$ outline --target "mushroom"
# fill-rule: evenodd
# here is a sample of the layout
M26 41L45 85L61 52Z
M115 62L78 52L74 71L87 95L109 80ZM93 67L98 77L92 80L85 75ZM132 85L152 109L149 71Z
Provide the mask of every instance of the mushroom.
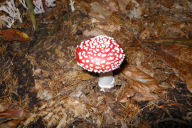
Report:
M99 73L99 81L98 83L101 88L100 92L101 91L105 91L104 88L113 88L115 79L114 81L113 73L112 71L118 68L123 61L125 56L125 55L121 46L116 40L110 37L104 35L100 35L82 42L81 43L81 44L77 46L76 55L77 60L77 64L87 70L92 72Z

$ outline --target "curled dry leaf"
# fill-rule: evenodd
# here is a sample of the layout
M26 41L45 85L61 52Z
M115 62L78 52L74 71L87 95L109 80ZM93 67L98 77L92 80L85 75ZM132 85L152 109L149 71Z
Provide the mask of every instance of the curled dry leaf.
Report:
M1 112L0 113L0 127L3 128L16 128L18 124L22 121L25 115L25 110L21 108L17 109L6 109L5 111Z
M20 41L28 41L29 40L29 36L26 34L16 29L8 29L4 30L0 30L0 34L2 34L5 38L6 40L11 41L17 40Z
M152 92L154 92L163 91L164 89L162 87L158 86L158 81L150 76L146 74L136 67L132 66L127 66L123 71L123 73L127 78L129 80L130 84L131 87L138 92L142 93L143 94L148 94Z

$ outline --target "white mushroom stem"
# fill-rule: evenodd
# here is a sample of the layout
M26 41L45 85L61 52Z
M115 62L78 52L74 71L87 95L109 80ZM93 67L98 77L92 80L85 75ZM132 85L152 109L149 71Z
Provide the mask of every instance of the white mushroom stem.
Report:
M111 71L104 73L99 73L99 82L98 83L101 88L100 92L101 91L104 91L105 92L104 88L109 88L109 89L113 87L114 85L114 81L115 81L113 76L113 72Z

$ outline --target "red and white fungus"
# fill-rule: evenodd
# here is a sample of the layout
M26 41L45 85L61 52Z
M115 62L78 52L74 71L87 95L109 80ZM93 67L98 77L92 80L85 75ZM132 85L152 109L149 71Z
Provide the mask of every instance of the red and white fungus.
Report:
M105 91L104 88L109 88L113 87L114 81L113 73L112 70L114 70L119 67L122 62L123 62L125 55L121 46L116 40L110 37L103 35L99 36L97 36L95 37L82 42L81 43L77 48L76 52L77 64L87 70L92 72L93 71L97 73L99 73L99 86L101 87L101 91Z
M103 72L103 73L106 72L113 70L119 67L119 66L122 62L125 56L123 52L123 50L120 44L114 39L110 37L103 35L101 35L87 40L82 42L81 43L78 47L77 45L76 57L78 62L78 65L89 71L93 71L98 73Z

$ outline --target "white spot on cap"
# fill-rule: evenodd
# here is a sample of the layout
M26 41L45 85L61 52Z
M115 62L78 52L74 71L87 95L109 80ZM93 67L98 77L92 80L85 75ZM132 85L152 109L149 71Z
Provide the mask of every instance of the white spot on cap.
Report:
M101 68L97 66L94 68L99 69Z
M108 56L113 56L113 53L109 53Z
M84 47L84 49L88 50L88 47Z
M115 57L111 57L107 58L107 60L113 60L114 58Z
M92 55L94 53L90 52L88 52L86 53Z
M101 64L105 63L105 60L103 60L102 59Z
M95 59L96 61L100 61L102 59L96 58Z
M124 55L120 54L119 58L122 58L123 56Z
M86 60L87 63L89 63L89 60Z
M100 65L100 63L98 62L96 62L96 65Z
M79 59L83 59L82 55L81 57L81 52L79 52L78 56L79 54Z
M98 56L101 56L102 53L98 53Z
M108 55L106 54L102 54L101 57L106 57Z
M106 51L104 52L108 52L110 49L110 48L108 48L104 50Z
M90 64L90 67L93 67L93 64Z
M113 48L118 51L116 52L119 53L120 49L117 47Z

